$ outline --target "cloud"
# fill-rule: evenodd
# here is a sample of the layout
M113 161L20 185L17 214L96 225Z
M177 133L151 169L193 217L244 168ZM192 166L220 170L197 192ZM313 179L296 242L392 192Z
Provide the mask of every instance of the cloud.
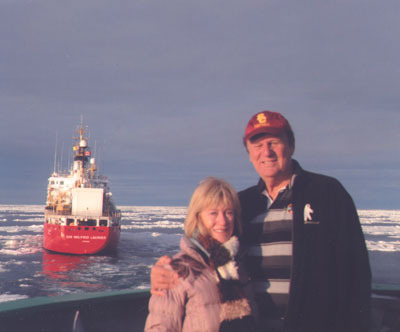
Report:
M206 175L226 176L239 189L254 183L257 177L248 160L241 141L244 128L251 115L263 109L279 110L288 117L296 133L296 158L312 170L334 173L339 169L347 169L349 176L340 175L355 191L356 200L369 201L361 190L362 184L369 182L370 175L386 166L390 169L398 164L399 114L399 46L394 32L400 28L397 15L400 5L397 1L385 1L385 5L355 0L330 2L310 1L304 3L289 1L214 1L188 2L175 0L117 1L94 0L62 2L40 1L3 1L0 5L0 37L2 41L0 64L0 152L8 164L0 166L3 181L18 178L20 171L28 177L16 187L12 202L31 195L32 201L44 191L43 182L52 168L56 134L65 148L65 159L75 129L82 115L89 128L105 170L128 205L140 200L147 201L184 202L194 183ZM374 182L375 194L387 198L393 195L392 189ZM387 171L383 184L395 181L397 175ZM352 179L359 169L369 169L371 173L361 173ZM137 182L141 183L141 193L135 189Z

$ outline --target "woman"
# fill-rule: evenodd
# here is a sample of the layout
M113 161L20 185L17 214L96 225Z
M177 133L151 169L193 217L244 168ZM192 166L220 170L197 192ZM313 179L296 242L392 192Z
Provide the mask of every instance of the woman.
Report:
M176 286L166 291L165 295L161 296L153 295L150 300L149 307L149 315L146 322L145 331L188 331L192 332L243 331L255 331L253 303L250 299L250 287L237 260L239 246L238 237L241 233L240 212L240 205L236 192L228 183L222 180L210 177L203 180L193 193L189 206L184 226L185 234L181 240L180 246L181 250L172 260L171 265L180 277Z

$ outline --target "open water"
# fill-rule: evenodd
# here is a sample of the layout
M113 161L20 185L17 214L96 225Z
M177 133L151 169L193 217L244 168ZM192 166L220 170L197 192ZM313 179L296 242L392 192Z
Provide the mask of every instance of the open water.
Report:
M183 233L183 222L186 211L186 207L163 207L151 206L147 207L131 206L120 207L123 215L121 237L117 253L113 255L79 256L52 254L42 249L43 213L43 205L0 205L0 302L29 297L48 296L99 291L148 288L150 267L163 254L173 255L178 249L180 237ZM359 213L369 250L374 282L383 283L400 284L400 210L360 210Z

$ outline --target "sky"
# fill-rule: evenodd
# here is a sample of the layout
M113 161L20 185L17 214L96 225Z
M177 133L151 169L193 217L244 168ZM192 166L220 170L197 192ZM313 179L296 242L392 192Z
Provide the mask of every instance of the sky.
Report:
M242 143L245 126L252 115L263 110L279 111L289 120L295 133L297 147L294 156L304 169L337 177L350 193L359 209L399 209L400 69L400 2L396 0L375 1L343 0L330 1L188 0L69 0L0 0L0 204L45 204L47 180L54 168L55 147L58 146L58 164L67 163L72 150L74 132L81 119L89 127L91 145L96 147L96 157L101 173L108 176L116 205L153 205L182 206L187 204L194 189L202 178L212 175L226 179L238 190L254 185L258 179Z

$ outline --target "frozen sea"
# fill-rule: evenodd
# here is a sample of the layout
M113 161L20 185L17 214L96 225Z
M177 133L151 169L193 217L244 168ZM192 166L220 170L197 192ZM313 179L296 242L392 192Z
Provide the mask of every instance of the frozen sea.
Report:
M123 215L121 237L117 254L102 256L76 256L52 254L42 249L43 205L0 205L0 302L24 298L99 291L148 288L150 268L157 258L165 254L173 255L178 250L179 240L183 232L183 222L187 207L127 206L120 207ZM400 210L358 210L369 251L374 283L400 284Z

